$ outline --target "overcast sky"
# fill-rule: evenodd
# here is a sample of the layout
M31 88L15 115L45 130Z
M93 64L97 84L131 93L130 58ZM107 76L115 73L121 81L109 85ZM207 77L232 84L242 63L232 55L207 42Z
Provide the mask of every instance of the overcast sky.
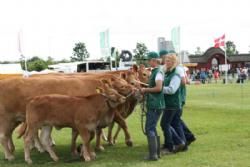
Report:
M200 46L203 51L212 46L214 38L218 37L225 33L226 39L234 41L237 47L240 52L248 52L250 48L250 12L249 8L250 4L250 0L4 0L0 0L0 61L7 60L18 60L20 56L18 50L18 32L22 30L22 38L21 36L23 54L28 57L37 56L44 58L50 56L58 60L64 58L68 59L72 54L72 48L76 42L85 42L92 58L100 57L99 40L99 33L109 27L110 33L111 46L115 46L121 49L134 49L136 42L145 42L150 50L157 50L157 37L162 36L170 40L170 33L172 28L179 25L181 28L181 49L193 53L196 47Z

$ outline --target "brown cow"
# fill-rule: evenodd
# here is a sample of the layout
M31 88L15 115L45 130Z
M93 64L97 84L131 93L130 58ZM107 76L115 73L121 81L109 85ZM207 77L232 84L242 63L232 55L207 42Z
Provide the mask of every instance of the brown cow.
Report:
M29 146L33 138L37 138L38 129L43 126L54 126L62 128L65 127L70 127L79 133L85 145L82 148L82 154L86 162L95 158L95 154L91 150L90 143L94 136L96 128L101 128L105 127L112 122L115 114L115 110L116 106L125 102L125 97L119 94L113 89L106 87L103 91L101 88L101 94L93 95L86 97L74 97L63 95L46 95L34 97L27 106L26 114L26 118L27 128L25 134L25 161L29 164L33 163L30 157L30 151ZM47 143L43 143L46 150L54 161L58 161L58 157L53 150L50 145L47 145Z
M66 79L62 77L46 77L42 78L31 78L21 79L17 78L13 79L5 79L0 81L0 141L4 149L5 157L6 159L10 160L14 159L13 153L14 151L14 145L12 139L12 134L13 130L17 127L19 123L23 122L25 119L25 108L29 98L40 95L49 94L62 94L74 96L78 96L83 94L87 96L93 94L93 92L96 92L96 87L102 85L101 81L79 78L68 78ZM120 93L124 95L131 93L132 87L125 82L118 79L114 77L109 77L111 83L116 89ZM129 141L131 136L127 133L126 139ZM124 127L125 131L127 131L127 127Z
M103 74L99 73L91 75L79 74L68 74L64 75L54 76L52 77L59 77L72 78L76 77L80 79L97 79L95 78L102 79L100 78L110 79L114 84L114 86L119 85L121 85L114 82L116 81L113 81L114 76L118 76L121 77L131 84L138 87L140 85L135 82L135 80L137 80L136 76L134 72L123 70L125 71L115 71L104 73ZM126 106L122 105L118 107L118 112L117 112L115 117L118 122L122 125L125 135L125 139L126 143L128 146L132 146L132 143L130 135L127 128L127 125L124 119L125 118L132 113L134 107L135 107L137 100L141 97L137 96L132 96L126 100ZM50 142L51 141L51 137L50 137L52 129L52 127L43 127L42 130L41 137L40 135L41 140ZM72 135L72 142L71 149L72 155L76 155L77 151L76 153L75 145L78 134L77 134L73 132ZM97 131L97 135L96 140L97 138L96 145L96 149L99 150L104 150L104 149L101 145L101 141L100 139L102 134L101 131ZM108 142L112 143L110 136ZM111 128L108 133L111 134ZM120 89L119 87L115 87L116 89ZM43 77L50 77L50 75L46 76ZM128 111L130 113L125 113ZM123 116L126 115L126 117Z

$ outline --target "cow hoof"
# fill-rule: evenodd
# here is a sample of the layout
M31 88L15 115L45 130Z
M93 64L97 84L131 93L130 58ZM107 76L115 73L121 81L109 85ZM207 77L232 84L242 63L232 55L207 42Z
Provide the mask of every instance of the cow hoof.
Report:
M88 156L85 156L84 158L85 162L90 162L91 160L92 159Z
M12 161L16 158L12 155L11 155L7 157L4 158L9 161Z
M59 158L57 157L53 157L53 161L58 162L59 160Z
M114 142L110 141L108 143L109 146L114 146Z
M100 147L96 147L95 149L97 152L101 152L105 150L103 146L98 146Z
M31 159L29 159L25 161L28 163L26 164L31 165L33 163Z
M95 160L96 158L96 153L95 152L91 152L90 157L91 155L91 160Z
M133 142L131 140L127 140L126 143L126 144L128 147L132 147L133 146Z

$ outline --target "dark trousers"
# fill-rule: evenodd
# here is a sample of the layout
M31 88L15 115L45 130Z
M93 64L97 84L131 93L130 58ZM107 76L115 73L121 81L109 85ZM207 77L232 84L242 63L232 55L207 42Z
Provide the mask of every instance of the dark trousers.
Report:
M145 127L147 136L151 137L153 136L157 136L157 131L156 129L157 123L161 115L162 111L163 110L160 110L148 109L146 116L146 123Z
M164 137L164 147L168 148L171 152L173 149L174 143L173 138L173 134L176 136L180 136L181 133L183 133L183 131L182 127L180 123L180 109L170 109L166 108L163 114L161 121L161 127L163 131ZM174 133L175 130L177 135L174 134ZM178 144L180 144L179 142ZM174 131L173 130L174 128Z

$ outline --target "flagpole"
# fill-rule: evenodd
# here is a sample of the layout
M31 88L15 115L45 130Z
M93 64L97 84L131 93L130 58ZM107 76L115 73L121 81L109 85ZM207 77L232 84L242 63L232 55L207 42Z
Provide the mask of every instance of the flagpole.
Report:
M18 50L20 54L21 58L25 59L24 60L24 64L25 76L24 74L25 78L28 72L27 69L27 62L26 58L23 54L22 50L21 39L22 31L21 29L18 33Z
M228 69L227 56L226 49L226 45L224 46L225 58L225 64L226 68L225 75L225 84L229 83L228 82ZM225 39L224 41L226 41ZM225 34L225 36L226 36L226 35Z

